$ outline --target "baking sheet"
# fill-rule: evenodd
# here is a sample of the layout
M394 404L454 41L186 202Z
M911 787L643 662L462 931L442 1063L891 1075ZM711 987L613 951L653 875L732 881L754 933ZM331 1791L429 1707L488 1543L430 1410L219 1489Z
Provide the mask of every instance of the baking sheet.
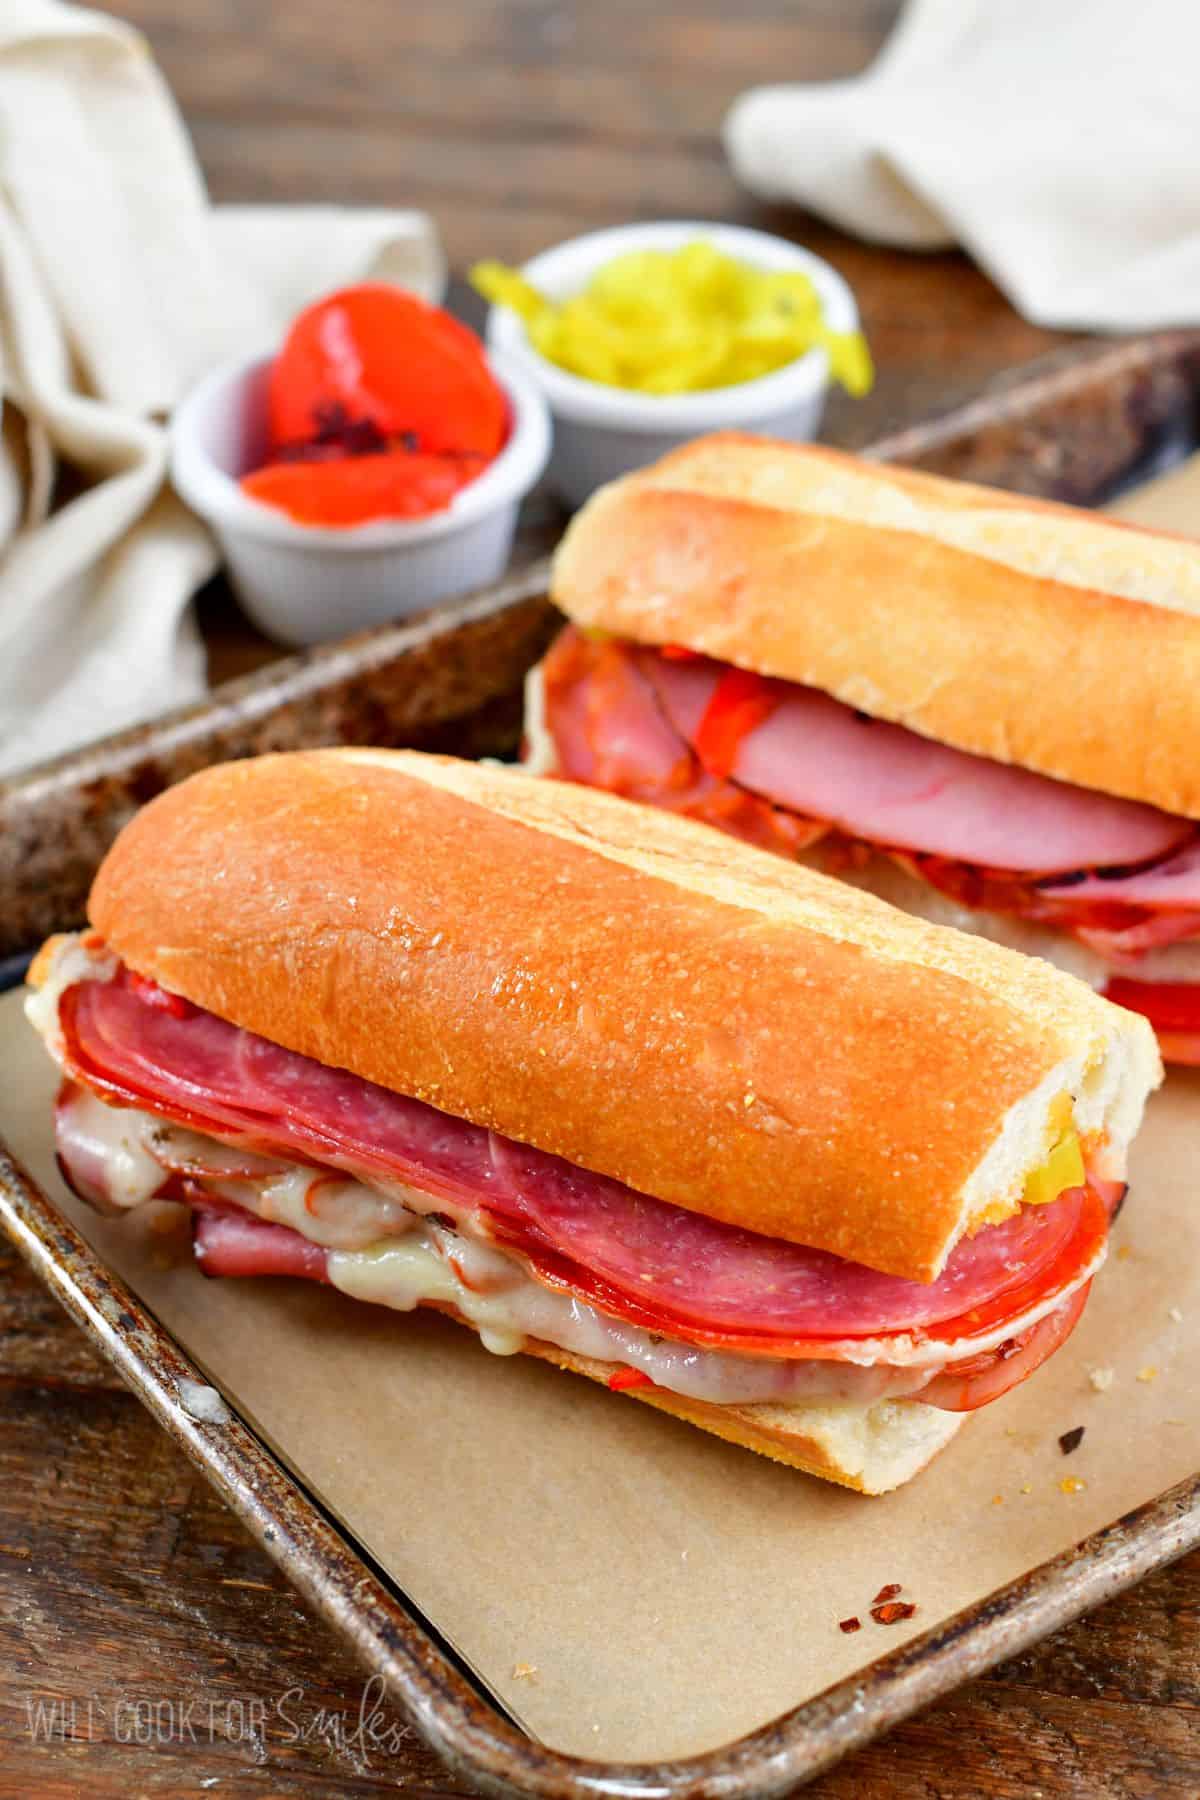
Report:
M469 1334L434 1316L400 1317L303 1283L204 1281L171 1208L143 1221L104 1222L66 1193L54 1166L49 1124L55 1074L11 993L0 1002L0 1134L76 1224L528 1730L556 1749L633 1761L686 1755L717 1747L762 1724L1061 1551L1200 1468L1200 1414L1190 1373L1200 1354L1200 1073L1175 1072L1153 1103L1133 1157L1133 1190L1080 1330L1035 1379L976 1417L932 1468L900 1493L871 1501L804 1478L528 1359L489 1357ZM1179 529L1200 530L1200 460L1114 509ZM869 1616L879 1587L898 1580L919 1608L911 1623L881 1628ZM1057 1439L1082 1424L1083 1443L1066 1457ZM837 1629L849 1615L864 1621L854 1635Z
M904 1491L871 1501L805 1478L529 1359L490 1357L467 1332L435 1317L401 1317L298 1282L209 1282L197 1273L169 1208L147 1222L101 1220L66 1192L55 1170L49 1128L55 1073L11 993L0 1004L0 1132L39 1182L252 1422L284 1455L526 1728L555 1748L596 1756L645 1760L712 1749L768 1720L1155 1495L1200 1467L1200 1416L1190 1372L1200 1357L1200 1075L1178 1074L1155 1100L1135 1155L1133 1191L1079 1331L1039 1376L968 1423L948 1452ZM910 1626L879 1627L868 1614L878 1588L896 1580L919 1606ZM1064 1457L1057 1437L1083 1424L1080 1449ZM1112 1369L1111 1387L1098 1393L1089 1372ZM851 1614L865 1622L853 1636L837 1628Z

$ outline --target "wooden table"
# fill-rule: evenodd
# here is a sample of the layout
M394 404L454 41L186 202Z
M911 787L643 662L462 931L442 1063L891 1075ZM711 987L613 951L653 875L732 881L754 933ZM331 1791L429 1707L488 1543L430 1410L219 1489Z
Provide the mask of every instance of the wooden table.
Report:
M881 374L870 400L831 407L829 435L852 446L956 401L1062 341L1022 323L980 274L955 255L911 257L860 246L806 217L756 206L731 181L716 135L725 107L746 86L766 80L847 76L867 63L897 11L895 0L489 0L246 0L120 0L114 8L144 27L187 114L215 197L418 203L436 215L455 268L484 253L514 260L580 229L637 216L729 217L797 235L831 259L856 287ZM362 1675L8 1250L0 1253L0 1797L371 1795L400 1786L410 1795L467 1793L394 1715L358 1723ZM1194 1799L1200 1788L1200 1558L1197 1554L850 1759L808 1791L827 1800ZM219 605L206 618L219 674L267 654Z

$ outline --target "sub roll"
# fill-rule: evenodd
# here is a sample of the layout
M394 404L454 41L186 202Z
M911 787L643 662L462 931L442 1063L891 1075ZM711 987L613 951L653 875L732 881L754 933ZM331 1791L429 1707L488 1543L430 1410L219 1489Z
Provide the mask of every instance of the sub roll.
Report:
M1051 958L1152 1020L1169 1061L1200 1063L1200 544L1065 507L858 459L834 451L726 433L697 441L597 493L570 526L554 562L553 597L571 621L531 683L528 735L536 767L694 817L861 885L910 910Z
M45 945L34 966L28 1015L63 1072L55 1120L61 1167L81 1196L114 1212L167 1198L192 1209L196 1263L205 1275L312 1279L400 1313L430 1305L473 1329L493 1353L528 1352L793 1466L870 1493L903 1483L955 1434L965 1415L1028 1377L1071 1333L1104 1258L1110 1219L1124 1191L1127 1150L1160 1067L1150 1027L1067 975L990 943L928 925L867 895L688 820L582 787L411 752L335 750L266 757L209 769L158 797L126 827L95 878L86 931Z

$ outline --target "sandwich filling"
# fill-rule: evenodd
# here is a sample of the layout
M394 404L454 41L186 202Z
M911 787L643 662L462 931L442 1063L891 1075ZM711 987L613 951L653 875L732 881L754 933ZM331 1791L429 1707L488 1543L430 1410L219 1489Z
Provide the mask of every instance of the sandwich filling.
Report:
M324 1281L353 1296L404 1310L432 1304L475 1326L487 1348L506 1355L533 1341L612 1364L613 1387L654 1386L712 1404L913 1398L954 1412L981 1406L1029 1375L1072 1331L1105 1251L1109 1221L1124 1189L1090 1170L1070 1123L1015 1214L958 1242L938 1280L922 1284L710 1219L284 1048L201 1009L125 968L94 933L61 942L28 1011L65 1075L55 1114L59 1158L68 1181L85 1200L114 1212L165 1199L191 1207L198 1263L209 1275L283 1274Z
M531 712L543 770L701 819L742 838L850 878L879 856L933 889L956 909L955 924L988 913L1067 935L1081 950L1080 968L1108 997L1149 1017L1170 1060L1200 1063L1200 829L1193 821L945 746L798 684L766 677L671 646L654 648L590 636L568 625L541 666L541 691Z

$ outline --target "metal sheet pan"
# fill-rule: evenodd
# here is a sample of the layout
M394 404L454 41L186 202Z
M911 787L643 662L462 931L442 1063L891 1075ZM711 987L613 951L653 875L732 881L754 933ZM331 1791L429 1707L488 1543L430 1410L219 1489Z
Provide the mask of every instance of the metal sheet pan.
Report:
M439 1752L486 1791L508 1795L744 1796L786 1793L918 1708L1069 1621L1200 1542L1200 1474L859 1673L732 1745L686 1761L634 1765L587 1762L546 1750L518 1731L475 1691L424 1623L242 1420L216 1427L188 1413L180 1385L204 1379L167 1332L61 1216L0 1142L0 1221L36 1271L314 1607L339 1630ZM418 743L475 755L514 747L520 676L540 652L553 625L541 568L452 609L283 664L217 692L209 702L0 785L0 951L12 968L45 932L77 922L91 872L128 814L150 795L204 763L260 750L340 741ZM876 445L874 455L1045 496L1098 504L1180 446L1194 444L1200 392L1200 334L1176 333L1051 359L959 412Z

